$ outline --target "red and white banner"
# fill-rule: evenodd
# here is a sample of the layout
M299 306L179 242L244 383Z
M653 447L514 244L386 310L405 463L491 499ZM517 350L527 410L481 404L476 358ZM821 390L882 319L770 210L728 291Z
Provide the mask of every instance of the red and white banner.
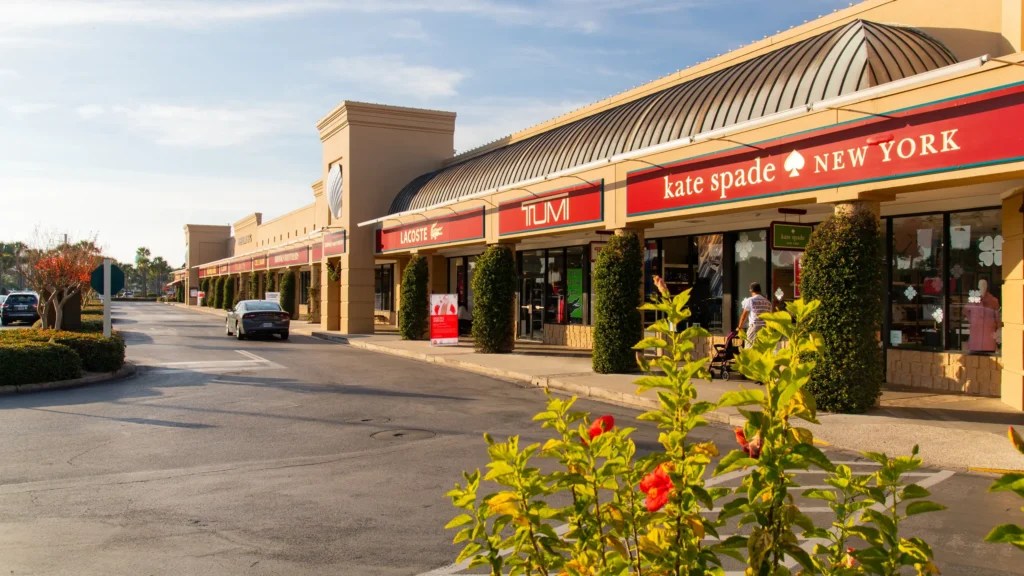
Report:
M499 207L499 236L506 236L519 233L603 222L603 180L573 186L501 203Z
M480 207L448 216L421 221L416 223L377 231L377 252L380 253L426 246L430 246L484 238L485 229L484 208Z
M288 250L270 254L269 259L269 264L271 268L284 267L308 264L309 260L308 248L304 246Z
M627 179L627 217L856 184L866 183L1022 160L1024 156L1024 132L1009 127L1024 126L1024 86L1012 86L867 118L733 149L719 154L688 159L659 168L647 168L631 172Z
M341 230L325 235L322 242L322 252L324 256L332 256L344 254L347 248L347 238L345 230Z
M252 258L252 269L257 270L265 269L267 265L267 256L260 256Z
M431 294L430 311L430 338L431 346L449 346L458 344L458 313L457 304L458 300L456 294Z
M243 272L247 272L252 270L252 261L248 259L238 262L230 263L230 272L234 273Z
M217 274L225 274L229 273L230 268L229 264L222 264L217 266Z

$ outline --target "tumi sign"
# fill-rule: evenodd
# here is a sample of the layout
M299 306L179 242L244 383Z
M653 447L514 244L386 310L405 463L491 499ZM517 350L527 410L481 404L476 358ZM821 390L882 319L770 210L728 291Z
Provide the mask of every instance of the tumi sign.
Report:
M692 158L657 168L647 168L631 172L627 179L627 216L635 216L850 185L902 178L1024 160L1024 133L1007 127L1024 125L1024 85L1013 85L969 95L771 140L717 154Z
M294 249L274 253L269 256L270 268L300 265L307 264L309 260L308 249L305 245Z
M378 229L377 234L377 253L421 247L438 245L484 238L485 232L484 207L480 207L448 216L430 219L413 224L386 229Z
M322 252L323 256L334 256L346 253L346 245L347 239L345 230L341 230L325 235L322 242Z
M603 180L573 186L501 203L499 204L498 224L499 236L503 236L549 229L603 222Z

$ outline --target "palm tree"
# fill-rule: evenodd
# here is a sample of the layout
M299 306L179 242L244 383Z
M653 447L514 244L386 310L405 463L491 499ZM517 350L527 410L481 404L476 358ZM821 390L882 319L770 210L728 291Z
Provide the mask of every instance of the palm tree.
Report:
M23 242L0 242L0 293L5 289L5 276L10 277L12 286L17 283L17 289L22 290L25 288L25 280L23 268L23 263L25 256L26 246Z
M156 256L150 264L150 273L156 282L156 286L155 291L160 294L167 279L167 276L171 270L170 265L160 256Z
M139 247L136 252L135 261L135 265L138 270L142 283L142 296L146 297L148 293L147 289L148 271L150 264L150 259L151 251L145 247Z

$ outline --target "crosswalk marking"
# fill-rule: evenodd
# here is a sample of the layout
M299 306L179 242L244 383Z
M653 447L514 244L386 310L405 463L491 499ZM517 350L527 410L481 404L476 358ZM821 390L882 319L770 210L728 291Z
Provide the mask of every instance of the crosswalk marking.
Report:
M234 351L247 358L246 360L215 360L153 363L143 365L152 373L165 373L181 371L208 372L216 372L246 370L271 370L286 369L284 366L242 349Z

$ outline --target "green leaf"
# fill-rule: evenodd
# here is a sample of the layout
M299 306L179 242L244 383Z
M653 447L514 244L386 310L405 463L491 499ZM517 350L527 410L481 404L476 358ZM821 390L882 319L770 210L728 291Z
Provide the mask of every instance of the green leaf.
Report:
M929 501L916 501L907 505L906 514L908 517L924 513L944 510L948 508L943 505Z
M900 500L927 498L931 493L926 489L916 484L908 484L900 493Z
M1009 543L1019 546L1024 545L1024 530L1019 526L1011 524L1004 524L996 527L985 537L984 541L992 543Z
M1009 473L1002 476L988 488L988 492L1012 491L1024 488L1024 474L1020 473Z
M482 545L475 542L471 542L465 547L456 559L456 563L462 562L464 560L474 555L482 549Z
M473 522L473 517L467 514L460 514L451 520L444 528L447 529L453 528L467 524Z
M642 350L652 348L662 349L667 347L669 345L663 338L649 337L643 339L631 348L634 350Z
M811 444L802 443L796 445L791 448L791 453L798 455L822 469L828 471L832 471L834 466L825 454Z
M719 461L718 465L715 469L713 475L716 476L741 468L751 466L757 466L758 460L749 457L746 453L741 450L733 450Z
M890 545L895 545L897 542L897 529L895 524L892 519L882 513L872 509L867 509L862 512L864 518L872 522L878 527L881 534Z
M1008 431L1008 436L1013 446L1022 454L1024 454L1024 440L1015 430L1011 425Z
M850 528L849 529L849 533L858 537L870 544L877 546L882 545L883 541L880 532L876 529L865 526L855 526Z
M829 490L815 489L810 489L803 492L803 497L811 499L822 500L830 502L837 502L837 497L835 492Z
M755 404L762 404L764 401L764 393L760 390L738 390L724 393L718 403L718 407L743 406Z

